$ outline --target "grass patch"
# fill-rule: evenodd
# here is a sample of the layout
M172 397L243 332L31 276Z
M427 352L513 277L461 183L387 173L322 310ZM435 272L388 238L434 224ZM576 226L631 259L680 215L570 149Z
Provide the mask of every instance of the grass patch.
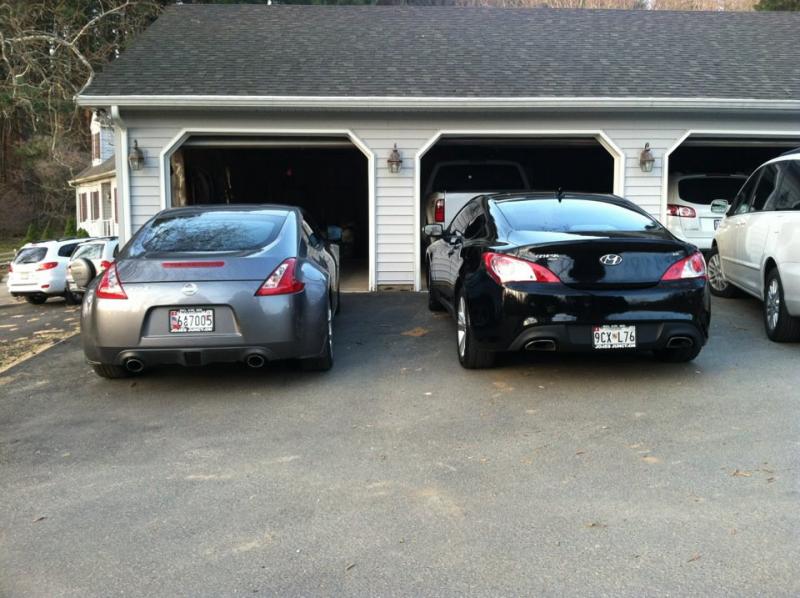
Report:
M16 249L20 248L23 244L23 239L22 235L17 237L0 237L0 255L12 252Z

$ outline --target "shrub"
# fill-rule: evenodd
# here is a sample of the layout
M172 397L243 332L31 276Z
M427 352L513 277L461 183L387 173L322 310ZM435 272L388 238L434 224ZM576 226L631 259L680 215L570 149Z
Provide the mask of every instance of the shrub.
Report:
M63 233L63 237L68 238L72 238L76 236L77 232L76 227L76 223L74 217L68 217L65 225Z
M88 232L83 228L82 227L77 230L75 237L80 238L89 238L90 236Z
M38 230L33 222L31 223L28 228L25 236L22 241L22 245L29 243L39 240L39 235Z

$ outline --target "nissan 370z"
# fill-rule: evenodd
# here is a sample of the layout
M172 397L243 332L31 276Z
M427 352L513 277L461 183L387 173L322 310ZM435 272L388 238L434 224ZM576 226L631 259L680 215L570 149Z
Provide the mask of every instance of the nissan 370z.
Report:
M456 346L460 363L467 368L491 367L498 351L652 351L658 359L675 362L694 360L707 341L710 321L710 300L704 258L695 246L678 239L637 205L612 195L527 193L478 196L465 205L446 230L436 224L424 227L424 233L435 240L427 249L429 307L433 310L447 308L457 320Z
M337 255L319 230L295 207L264 205L224 205L169 209L157 214L136 233L104 274L89 285L82 307L81 327L84 353L98 375L110 378L121 377L158 364L201 365L212 362L242 362L257 368L272 360L299 358L309 369L326 370L332 366L333 316L339 304Z

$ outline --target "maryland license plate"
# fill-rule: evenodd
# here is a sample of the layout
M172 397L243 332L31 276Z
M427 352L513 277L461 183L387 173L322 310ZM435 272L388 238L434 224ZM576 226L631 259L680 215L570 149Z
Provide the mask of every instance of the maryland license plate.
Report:
M187 309L177 309L169 311L169 329L170 333L209 332L214 331L214 309L192 308Z
M593 349L615 349L636 348L636 326L614 325L608 325L606 326L597 326L593 327Z

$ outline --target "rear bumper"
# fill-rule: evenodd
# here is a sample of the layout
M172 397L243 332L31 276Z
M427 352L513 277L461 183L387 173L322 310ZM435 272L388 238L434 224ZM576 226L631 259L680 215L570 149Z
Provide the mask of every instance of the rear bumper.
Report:
M259 355L270 361L299 357L295 344L289 347L278 345L250 345L246 346L177 347L166 349L117 348L105 347L96 349L87 361L93 364L103 364L124 365L126 361L132 358L138 359L147 367L166 365L200 366L216 363L244 362L249 355Z
M495 351L519 350L532 340L547 339L555 341L555 350L573 351L592 350L593 327L600 325L635 325L637 333L637 350L651 350L664 348L671 337L684 336L702 346L707 342L710 319L710 295L704 279L659 284L650 288L617 290L577 290L562 284L518 283L503 287L483 274L464 286L475 340L483 349Z

